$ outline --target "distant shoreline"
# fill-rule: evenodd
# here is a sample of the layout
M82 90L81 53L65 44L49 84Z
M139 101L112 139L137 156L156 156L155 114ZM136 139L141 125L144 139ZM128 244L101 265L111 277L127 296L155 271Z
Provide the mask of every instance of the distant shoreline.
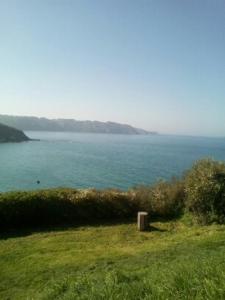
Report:
M127 124L123 124L109 121L108 122L94 121L85 120L87 121L81 121L73 119L53 119L24 116L0 115L0 122L4 124L18 129L24 131L37 131L60 132L64 132L87 133L96 133L113 134L136 135L154 135L158 133L155 131L149 131L139 128L137 128Z

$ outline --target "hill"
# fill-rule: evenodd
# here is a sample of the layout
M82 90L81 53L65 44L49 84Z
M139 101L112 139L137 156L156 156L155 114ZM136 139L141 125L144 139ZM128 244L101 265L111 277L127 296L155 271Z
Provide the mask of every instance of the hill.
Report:
M30 139L20 130L18 130L14 128L1 124L0 125L0 143L11 142L18 142L27 141Z
M33 117L18 116L0 115L0 122L9 126L15 127L21 130L26 131L57 131L66 132L66 131L70 132L91 133L123 134L137 135L144 134L155 134L155 132L149 132L145 130L133 127L129 125L125 124L121 124L113 122L86 121L80 121L72 119L52 119Z

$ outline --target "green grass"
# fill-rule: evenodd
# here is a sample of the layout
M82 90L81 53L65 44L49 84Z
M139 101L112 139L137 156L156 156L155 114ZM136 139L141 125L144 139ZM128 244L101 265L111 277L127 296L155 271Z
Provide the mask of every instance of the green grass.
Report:
M85 299L90 300L121 299L125 300L152 299L225 299L225 225L197 226L189 226L180 221L173 222L158 222L152 223L152 231L140 233L136 229L136 223L127 224L81 227L29 233L23 232L16 232L17 236L3 236L0 241L0 299L45 299L58 300Z

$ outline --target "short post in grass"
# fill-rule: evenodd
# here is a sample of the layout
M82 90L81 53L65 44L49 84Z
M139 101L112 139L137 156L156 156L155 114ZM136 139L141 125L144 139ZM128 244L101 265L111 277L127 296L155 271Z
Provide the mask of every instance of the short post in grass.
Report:
M148 223L148 213L146 212L138 212L137 221L138 230L140 231L144 231L148 229L149 224Z

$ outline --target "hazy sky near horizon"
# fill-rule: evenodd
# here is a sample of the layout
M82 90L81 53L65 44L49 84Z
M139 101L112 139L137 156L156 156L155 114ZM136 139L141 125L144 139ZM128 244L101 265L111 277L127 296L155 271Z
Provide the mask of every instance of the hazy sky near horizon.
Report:
M52 118L57 117L106 121L115 121L165 133L216 136L225 136L225 0L217 0L96 0L0 0L0 113L5 114L42 116Z

